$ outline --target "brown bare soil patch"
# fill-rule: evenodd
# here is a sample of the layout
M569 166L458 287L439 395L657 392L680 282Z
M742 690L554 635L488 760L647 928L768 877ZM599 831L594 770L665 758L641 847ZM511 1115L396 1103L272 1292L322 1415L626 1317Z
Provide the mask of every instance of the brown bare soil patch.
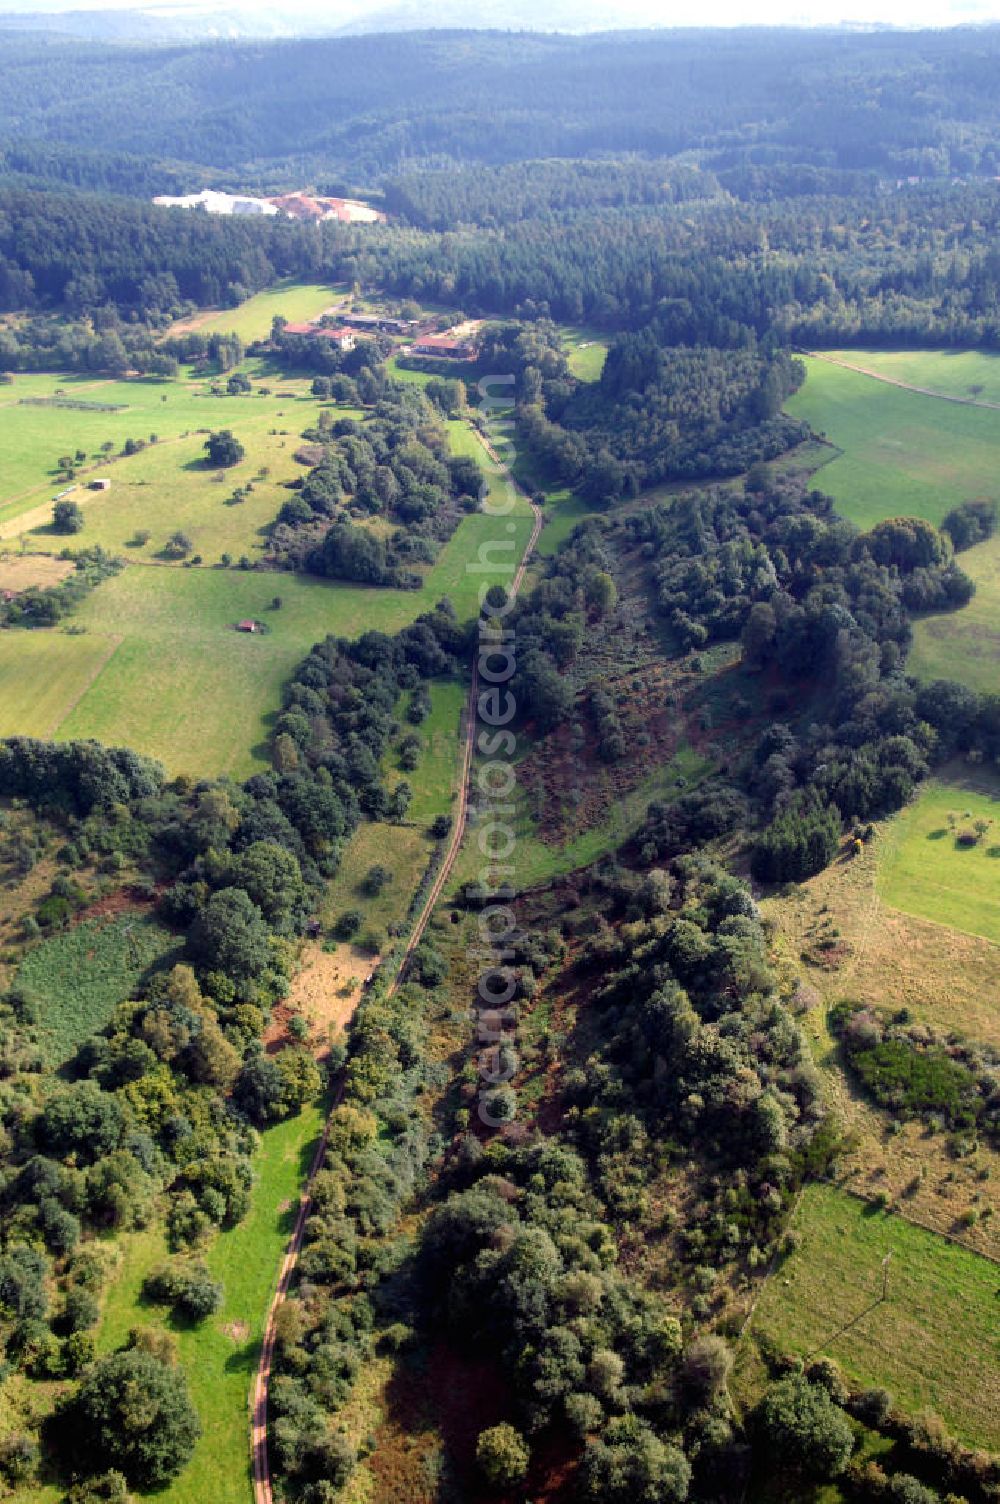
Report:
M576 1465L573 1451L561 1435L545 1435L533 1444L533 1462L527 1478L514 1494L486 1491L475 1462L475 1447L480 1431L510 1418L513 1406L494 1362L465 1357L445 1343L437 1343L424 1360L398 1364L385 1392L386 1418L378 1429L376 1449L367 1462L375 1481L375 1504L395 1504L404 1499L410 1504L431 1504L440 1496L437 1460L444 1449L446 1473L470 1504L522 1504L528 1497L536 1504L561 1504L571 1498L569 1488Z
M41 554L28 554L20 555L6 554L0 556L0 592L10 591L16 594L31 588L46 588L56 585L73 573L75 567L72 561L59 559Z
M230 1338L234 1344L241 1345L248 1340L250 1333L250 1328L247 1322L240 1320L235 1320L224 1324L222 1328L223 1334Z
M93 901L73 916L72 923L76 925L90 920L112 918L128 912L148 912L154 906L157 895L148 895L126 886Z
M326 951L319 943L307 942L302 951L302 964L292 981L287 999L275 1007L264 1037L265 1052L274 1053L290 1041L289 1024L294 1015L301 1014L310 1025L310 1043L319 1057L326 1053L332 1039L345 1030L361 997L363 984L378 964L378 958L360 954L349 943L338 944L334 951Z

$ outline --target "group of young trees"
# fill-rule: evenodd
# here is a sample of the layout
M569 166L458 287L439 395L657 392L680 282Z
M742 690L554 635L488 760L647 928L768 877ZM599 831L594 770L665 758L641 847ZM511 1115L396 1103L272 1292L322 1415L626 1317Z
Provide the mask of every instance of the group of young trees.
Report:
M433 561L438 543L448 537L462 514L478 508L484 478L473 458L450 456L447 435L436 408L415 388L391 383L365 420L336 416L305 435L323 446L323 456L281 508L271 538L271 549L285 562L317 574L364 583L417 588L421 582L413 564ZM398 524L388 538L356 523L377 515Z
M74 608L89 591L122 569L122 561L96 544L70 556L73 560L73 572L55 586L32 586L13 594L10 599L0 599L0 627L52 627Z

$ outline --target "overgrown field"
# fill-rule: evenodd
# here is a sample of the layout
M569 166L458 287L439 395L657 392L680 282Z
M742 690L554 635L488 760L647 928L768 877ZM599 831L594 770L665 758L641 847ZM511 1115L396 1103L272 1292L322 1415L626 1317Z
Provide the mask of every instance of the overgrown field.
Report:
M886 902L906 912L1000 943L1000 829L998 825L1000 786L987 774L957 782L936 781L925 783L917 799L887 825L880 852L878 888Z
M29 951L18 971L15 984L36 1004L48 1061L54 1066L64 1063L86 1039L105 1028L115 1007L132 995L137 983L150 969L165 962L178 948L178 938L146 915L126 914L110 919L90 919L50 937Z
M963 1440L995 1449L1000 1441L1000 1393L996 1381L1000 1347L996 1318L997 1265L833 1186L814 1184L805 1189L792 1224L802 1238L801 1246L777 1267L763 1291L745 1339L741 1379L745 1397L756 1392L760 1376L748 1351L761 1336L794 1353L831 1355L857 1383L887 1386L899 1406L911 1413L930 1408ZM882 1260L891 1253L887 1301L878 1303L882 1290ZM858 1316L862 1319L838 1336L838 1330Z
M972 1152L955 1157L946 1132L929 1132L920 1120L891 1123L846 1071L841 1046L829 1029L828 1009L846 999L861 1002L890 1017L904 1010L916 1024L1000 1048L1000 1024L994 1000L1000 987L1000 948L984 938L900 911L881 896L878 886L882 847L895 839L891 826L884 826L860 856L834 864L816 877L765 900L762 908L775 933L775 953L784 981L825 1082L825 1097L852 1142L842 1161L858 1189L870 1196L886 1196L908 1216L1000 1258L1000 1227L991 1211L1000 1157L984 1137Z

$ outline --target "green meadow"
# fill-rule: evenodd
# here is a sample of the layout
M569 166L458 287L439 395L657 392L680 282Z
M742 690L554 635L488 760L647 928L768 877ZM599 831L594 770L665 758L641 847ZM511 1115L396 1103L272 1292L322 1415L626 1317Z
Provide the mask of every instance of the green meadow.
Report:
M883 900L904 912L1000 943L1000 782L984 775L960 782L934 780L925 784L916 800L886 826L880 844L877 885ZM974 845L962 845L962 832L975 832L975 821L989 822L989 828Z
M809 358L807 383L788 403L788 409L830 440L826 462L820 461L816 484L835 498L839 510L863 529L892 515L914 515L939 523L951 508L970 498L1000 498L1000 411L963 405L899 388L817 358ZM1000 659L1000 535L960 555L961 566L976 582L976 596L960 611L928 616L916 621L908 668L920 679L956 678L980 691L995 690ZM1000 393L1000 358L970 351L964 354L927 351L875 355L871 352L843 352L842 357L943 393L980 385L985 393Z
M912 645L907 661L907 668L921 680L957 678L974 690L984 693L996 693L1000 679L1000 534L958 556L961 567L975 582L976 592L972 600L959 611L922 617L915 622Z
M303 322L316 318L343 296L345 286L330 284L304 284L289 280L278 283L254 295L234 309L226 309L196 315L175 325L170 332L176 334L190 330L206 333L236 333L246 344L268 337L274 316L281 315L290 322Z
M211 382L181 378L168 382L136 378L123 381L97 381L85 378L16 376L13 386L0 388L0 538L31 531L44 536L50 522L52 497L67 484L58 479L58 458L84 451L73 496L84 508L88 523L78 541L122 547L138 527L149 528L164 539L174 528L199 519L189 510L204 488L214 487L205 507L219 509L234 485L251 480L262 464L274 471L263 493L295 472L293 453L299 447L301 431L315 421L319 405L310 398L308 380L273 380L265 396L256 384L252 395L212 396ZM202 460L206 433L230 427L247 449L247 459L216 484ZM220 527L228 537L253 531L252 524L233 518L214 523L214 537L205 536L205 548L221 543ZM117 408L106 412L36 403L44 401L99 402ZM147 441L146 449L125 458L119 452L128 438ZM108 493L89 492L87 483L99 475L112 481ZM243 508L226 509L237 514L255 501L253 494ZM53 536L53 546L62 547L66 540ZM110 456L102 451L108 442L115 446ZM266 497L256 497L258 510Z
M828 1184L810 1184L803 1193L791 1224L802 1237L801 1246L777 1266L762 1292L746 1335L738 1369L742 1399L754 1399L763 1379L753 1354L753 1338L763 1334L783 1350L800 1356L824 1354L836 1360L852 1380L861 1385L888 1387L898 1407L912 1414L930 1408L965 1442L995 1449L1000 1441L1000 1388L997 1384L1000 1336L996 1321L997 1270L993 1262ZM877 1305L882 1289L882 1260L891 1253L887 1300ZM840 1330L857 1317L861 1318L845 1332Z
M831 356L881 377L965 401L1000 403L1000 355L978 350L918 350L878 351L863 349L829 351Z
M579 380L590 382L600 379L608 349L609 340L607 335L584 326L560 325L562 342L570 370Z
M322 1123L321 1105L316 1103L291 1119L264 1132L254 1162L255 1178L249 1215L234 1228L221 1232L205 1254L206 1264L225 1289L222 1310L195 1326L177 1324L162 1308L143 1303L140 1290L149 1271L168 1256L161 1227L157 1226L121 1239L123 1260L107 1297L98 1336L98 1352L109 1352L124 1343L132 1326L154 1326L176 1331L180 1359L203 1430L191 1463L173 1483L155 1496L164 1504L246 1504L251 1495L248 1406L268 1306L297 1209L299 1194Z
M919 516L937 524L954 505L974 497L1000 498L1000 412L960 405L897 388L818 358L808 358L808 380L787 404L788 412L807 421L835 447L829 462L821 468L818 484L837 501L839 510L863 529L893 514ZM948 360L947 355L925 356L927 366Z
M422 742L418 767L412 771L400 770L396 751L390 751L385 759L388 787L393 787L404 779L414 792L407 814L407 822L423 828L439 814L449 813L456 791L458 768L460 720L467 698L467 687L456 680L434 681L430 686L431 712L416 726L406 719L405 711L410 695L403 696L397 711L402 738L413 732Z
M313 644L330 633L355 636L368 629L395 632L447 595L463 619L477 614L481 588L509 578L531 531L530 507L515 493L510 516L479 513L465 517L416 592L371 589L271 571L208 568L173 568L134 564L93 591L71 619L72 636L64 627L31 633L10 632L0 635L0 732L89 738L133 747L164 762L171 773L247 775L265 761L270 724L280 705L282 688ZM486 457L468 427L451 425L455 448ZM236 633L234 624L247 617L264 621L268 631L258 635ZM500 480L493 478L493 489L503 502ZM281 596L281 609L272 608L273 597Z

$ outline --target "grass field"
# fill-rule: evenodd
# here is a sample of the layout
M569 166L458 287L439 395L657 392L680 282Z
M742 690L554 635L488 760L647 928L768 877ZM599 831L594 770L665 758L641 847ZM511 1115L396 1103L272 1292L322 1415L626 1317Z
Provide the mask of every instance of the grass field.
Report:
M940 678L957 679L980 693L996 693L1000 662L1000 534L958 556L960 567L975 581L976 593L971 601L959 611L919 618L914 625L912 648L907 658L907 669L923 681Z
M818 485L837 500L839 511L865 529L886 516L913 515L938 523L952 506L972 497L1000 498L1000 412L960 405L899 389L820 359L809 358L807 383L787 403L790 413L805 419L842 451L819 471ZM926 365L949 358L926 355Z
M970 401L1000 403L1000 355L978 350L900 350L896 351L850 349L827 352L834 358L886 378L947 396Z
M266 530L288 495L283 484L306 471L294 458L300 430L312 421L316 406L308 401L284 402L278 417L274 399L247 398L228 401L217 422L232 428L245 448L245 460L222 473L205 467L202 433L154 445L110 467L111 488L103 493L80 488L74 496L85 512L85 529L71 540L74 546L95 544L135 560L167 562L164 546L175 531L182 530L192 539L192 552L216 563L224 551L237 558L244 554L254 558L264 546ZM9 534L28 532L32 547L62 548L68 540L51 531L52 505L47 493L45 501L5 525ZM252 486L249 496L238 505L229 501L235 487ZM344 416L359 416L358 409L343 409ZM282 431L275 430L275 422L289 425ZM139 532L149 534L147 542L138 540Z
M122 1238L123 1258L116 1282L110 1289L98 1335L98 1352L107 1352L124 1343L132 1326L168 1326L177 1331L181 1361L204 1432L190 1464L173 1484L156 1495L161 1504L248 1504L250 1489L248 1397L253 1380L268 1303L295 1215L300 1189L322 1121L322 1109L316 1103L300 1115L264 1132L254 1163L256 1177L249 1214L237 1227L220 1233L204 1258L212 1273L225 1286L222 1310L196 1327L175 1326L161 1308L144 1305L139 1295L147 1272L167 1255L161 1229L154 1228Z
M291 322L301 322L316 318L343 295L344 286L331 284L304 284L289 280L277 284L254 295L236 308L200 313L173 326L170 331L172 335L195 329L206 334L214 332L236 333L246 344L266 337L270 333L273 317L279 314Z
M29 951L18 971L17 982L37 1003L46 1054L52 1066L63 1064L89 1036L105 1028L115 1007L128 998L142 977L180 947L177 937L147 917L123 916L110 920L89 920L46 939Z
M411 772L399 770L397 757L392 752L386 759L389 788L402 780L407 781L414 792L407 814L407 821L423 828L439 814L451 812L456 791L460 719L467 695L466 685L454 680L433 682L430 687L431 713L416 727L407 721L404 712L410 696L404 696L397 711L403 734L416 733L424 744L417 769Z
M463 619L478 613L480 588L509 578L531 530L530 508L518 494L509 516L480 513L465 517L427 574L421 592L377 590L264 571L130 567L92 592L72 618L85 635L72 637L62 630L0 634L0 732L96 738L108 743L128 745L163 761L170 771L204 776L226 772L243 777L264 761L270 719L279 707L282 687L311 646L331 632L351 636L373 628L393 633L447 595ZM450 425L455 450L483 456L481 445L465 424ZM232 624L248 616L266 621L270 631L257 637L235 633ZM503 501L502 481L493 478L493 491ZM275 594L284 600L280 612L270 609Z
M953 506L972 498L1000 499L1000 412L957 404L899 388L816 358L808 359L808 382L788 403L789 412L806 419L835 446L817 473L817 484L836 499L840 511L864 529L891 515L916 515L938 523ZM960 611L929 616L917 621L907 668L921 679L958 678L979 691L994 689L1000 652L1000 535L960 556L961 567L974 579L977 589L973 601ZM925 351L875 355L870 352L842 352L845 358L931 389L964 395L960 388L981 384L984 396L1000 394L1000 358L973 352L959 354Z
M967 1442L996 1449L1000 1442L1000 1387L997 1383L1000 1337L996 1321L997 1265L829 1185L810 1185L804 1192L792 1225L802 1234L802 1246L779 1266L764 1289L748 1331L749 1342L757 1332L766 1334L786 1350L803 1355L820 1352L833 1357L856 1383L888 1386L897 1404L912 1413L928 1407L941 1415L951 1430ZM888 1298L838 1338L832 1334L879 1299L882 1285L881 1262L892 1251ZM753 1365L743 1353L742 1388L752 1396L755 1386Z
M581 380L589 382L598 380L602 372L609 344L608 335L586 327L565 325L561 327L562 341L571 373Z
M1000 943L1000 831L995 824L1000 810L1000 783L986 776L961 784L935 780L924 785L917 799L888 824L880 848L877 889L886 902L902 911ZM958 832L971 828L977 819L988 820L993 827L975 846L963 847L957 839Z
M94 383L83 391L86 397L119 394L129 405L113 415L0 404L0 537L31 536L32 545L61 549L68 540L51 532L52 496L64 486L52 472L57 456L81 448L88 453L72 495L85 512L84 531L72 539L74 545L98 543L117 552L129 546L138 528L152 535L137 554L152 558L178 527L191 534L196 551L215 558L224 550L237 555L258 546L260 527L273 519L285 495L278 484L304 472L293 458L302 430L314 422L319 408L303 379L280 383L280 390L235 397L212 397L207 382L179 379L173 382ZM204 463L205 432L222 427L231 428L246 449L246 459L225 472L221 483ZM152 432L158 436L136 455L109 459L100 453L100 443L113 441L119 449L127 437L147 439ZM225 504L236 485L255 487L242 506ZM112 481L108 492L90 492L87 482L99 474Z

